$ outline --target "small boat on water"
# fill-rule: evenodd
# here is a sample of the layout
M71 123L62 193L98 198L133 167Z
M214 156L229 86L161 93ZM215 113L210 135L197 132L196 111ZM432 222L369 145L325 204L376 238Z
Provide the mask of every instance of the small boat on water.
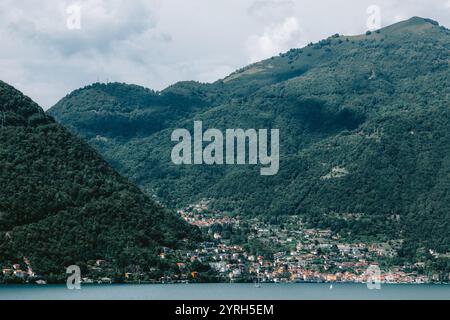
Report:
M333 285L331 283L329 289L332 290L333 289Z

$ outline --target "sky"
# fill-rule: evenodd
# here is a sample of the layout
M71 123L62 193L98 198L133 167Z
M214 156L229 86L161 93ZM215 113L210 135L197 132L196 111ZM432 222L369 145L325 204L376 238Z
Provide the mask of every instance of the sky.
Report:
M0 79L16 87L47 109L72 91L95 82L122 82L138 84L158 91L179 81L188 80L211 82L223 78L234 71L249 64L322 39L336 33L348 35L358 34L416 16L431 18L450 29L450 0L215 0L0 0Z

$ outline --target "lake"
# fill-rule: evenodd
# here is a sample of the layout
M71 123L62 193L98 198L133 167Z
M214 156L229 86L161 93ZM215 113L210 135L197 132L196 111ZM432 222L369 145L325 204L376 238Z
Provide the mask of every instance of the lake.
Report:
M330 284L322 283L293 283L291 284L263 284L258 288L251 284L177 284L155 285L82 285L81 290L69 290L63 285L0 285L0 300L137 300L266 300L382 300L386 299L405 300L450 300L450 285L392 285L382 284L380 290L369 290L365 284L334 284L330 290Z

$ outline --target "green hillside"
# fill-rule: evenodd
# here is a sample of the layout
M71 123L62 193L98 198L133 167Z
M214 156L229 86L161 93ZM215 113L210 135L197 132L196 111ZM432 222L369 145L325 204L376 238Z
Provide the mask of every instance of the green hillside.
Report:
M334 36L301 49L295 49L244 68L213 84L179 83L161 92L155 92L124 84L96 84L76 91L63 99L48 112L61 123L88 140L117 170L168 205L174 207L205 198L212 199L213 207L249 216L262 215L270 218L286 214L301 214L310 225L330 228L349 239L405 239L401 255L408 258L426 253L430 249L443 253L450 252L450 98L450 31L431 20L416 17L383 29L358 36ZM169 139L174 128L192 128L194 120L202 120L204 128L280 128L280 170L277 176L259 176L259 168L248 166L174 166L169 158L174 144ZM136 91L141 94L127 94Z
M114 171L92 148L60 126L35 103L7 84L0 81L0 266L7 268L16 263L24 264L24 257L28 258L34 271L41 276L64 275L66 266L75 264L81 266L84 273L88 261L98 259L105 260L119 273L134 265L146 271L153 267L165 268L157 258L162 246L176 247L182 239L189 237L194 240L197 234L178 218L157 205L127 180Z

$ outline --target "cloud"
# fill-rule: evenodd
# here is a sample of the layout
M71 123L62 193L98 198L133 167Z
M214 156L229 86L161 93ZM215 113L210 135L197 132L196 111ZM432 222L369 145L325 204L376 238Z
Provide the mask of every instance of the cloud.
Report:
M374 4L373 0L351 0L345 1L323 0L134 0L0 0L0 79L13 85L47 108L73 90L99 80L133 83L160 90L173 83L184 80L214 81L249 63L325 38L335 33L348 34L364 33L367 29L367 6ZM405 19L415 15L432 18L447 26L450 19L449 0L377 0L376 4L380 6L383 27L399 19ZM81 29L69 30L67 26L67 8L75 4L81 7Z
M398 22L404 21L404 20L408 19L408 15L404 13L398 13L400 14L396 14L393 18L393 22L397 23Z
M112 79L130 82L134 79L137 83L148 84L144 76L157 75L154 66L156 60L149 47L170 43L172 39L169 33L157 29L157 11L161 0L136 0L132 1L112 0L55 1L51 0L36 1L22 0L19 5L16 1L4 0L0 3L0 37L2 41L2 50L0 54L0 65L2 69L2 80L7 81L35 99L45 107L49 107L66 94L78 87L100 80ZM81 29L70 29L66 26L69 15L67 8L75 4L80 7Z
M291 13L295 5L294 1L282 0L257 0L247 9L247 13L251 16L260 19L268 19L266 18L275 19L283 18Z
M251 36L247 42L247 50L250 62L256 62L260 60L268 58L281 52L286 51L291 48L300 47L307 43L307 40L297 18L293 17L288 17L282 22L277 24L273 24L268 27L266 27L262 35Z
M88 51L97 51L108 52L114 43L143 34L156 26L156 20L151 4L156 1L147 2L142 0L127 1L115 0L87 0L75 2L63 1L41 1L37 2L25 0L25 4L20 7L14 6L11 1L2 2L1 9L6 26L12 35L20 37L37 44L44 44L58 50L63 54L68 55ZM77 30L67 28L67 21L71 16L67 9L74 5L80 8L81 28ZM13 7L12 13L7 9Z

